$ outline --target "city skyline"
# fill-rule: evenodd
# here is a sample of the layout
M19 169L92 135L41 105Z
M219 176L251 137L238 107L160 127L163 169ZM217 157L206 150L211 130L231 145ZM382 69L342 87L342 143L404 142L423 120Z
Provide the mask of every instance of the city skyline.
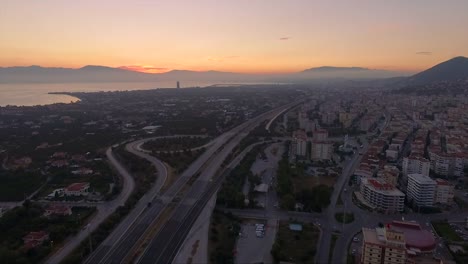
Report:
M0 67L38 65L46 67L63 67L78 68L89 64L123 68L137 71L157 73L175 69L202 71L210 70L249 73L282 73L295 72L314 67L327 66L349 67L353 66L398 71L417 72L454 57L468 55L468 38L463 29L468 23L468 17L464 14L468 7L468 2L455 0L450 2L430 1L394 1L390 2L372 1L335 1L331 3L323 1L296 1L292 3L283 1L196 1L178 1L164 2L140 1L136 4L128 1L87 1L73 2L49 1L31 2L26 5L20 1L5 1L0 12L0 30L3 36L0 46Z

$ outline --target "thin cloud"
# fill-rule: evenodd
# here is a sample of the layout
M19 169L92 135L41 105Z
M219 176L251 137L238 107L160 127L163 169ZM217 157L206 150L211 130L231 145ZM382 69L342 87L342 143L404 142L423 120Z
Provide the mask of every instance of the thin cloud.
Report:
M241 57L239 56L232 56L216 57L210 57L212 56L208 57L207 58L208 61L217 62L222 62L227 59L235 59Z
M279 40L285 41L291 39L290 37L280 37Z
M432 55L432 52L426 51L419 51L421 52L416 52L417 55L423 55L427 56Z
M166 72L170 70L169 68L160 67L150 66L134 65L130 65L128 66L124 66L118 67L121 69L133 71L151 73L157 73Z

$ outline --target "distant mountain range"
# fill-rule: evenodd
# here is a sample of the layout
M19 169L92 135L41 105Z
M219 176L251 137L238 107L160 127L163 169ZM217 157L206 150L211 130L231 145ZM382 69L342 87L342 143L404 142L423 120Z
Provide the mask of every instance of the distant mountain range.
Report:
M468 58L462 57L456 57L417 74L407 77L408 73L357 67L340 67L326 66L307 69L301 72L286 74L249 74L214 71L199 71L175 70L164 73L145 73L132 71L124 69L92 65L85 66L77 69L65 68L48 68L39 66L19 67L10 67L0 68L0 83L64 83L87 82L137 82L178 81L227 82L301 82L323 80L374 80L379 83L397 84L402 86L428 84L434 82L468 79Z
M66 68L49 68L37 66L21 67L12 67L0 68L0 83L64 83L87 82L144 82L167 81L183 81L226 82L291 82L324 79L368 79L385 78L399 76L405 73L354 67L332 67L328 66L308 69L301 72L288 74L249 74L214 71L199 71L175 70L164 73L144 73L124 69L101 66L89 65L78 69Z

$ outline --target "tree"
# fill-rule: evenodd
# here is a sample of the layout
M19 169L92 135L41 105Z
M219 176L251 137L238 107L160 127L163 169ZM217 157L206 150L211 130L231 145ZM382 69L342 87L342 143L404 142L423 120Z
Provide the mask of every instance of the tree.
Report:
M281 206L283 209L290 210L294 210L296 202L294 196L290 194L288 194L284 196L281 201Z

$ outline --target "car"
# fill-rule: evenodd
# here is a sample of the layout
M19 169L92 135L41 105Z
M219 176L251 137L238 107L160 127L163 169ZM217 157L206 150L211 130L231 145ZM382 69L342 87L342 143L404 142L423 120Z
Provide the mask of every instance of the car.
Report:
M359 242L360 241L359 238L355 237L353 238L353 242Z

